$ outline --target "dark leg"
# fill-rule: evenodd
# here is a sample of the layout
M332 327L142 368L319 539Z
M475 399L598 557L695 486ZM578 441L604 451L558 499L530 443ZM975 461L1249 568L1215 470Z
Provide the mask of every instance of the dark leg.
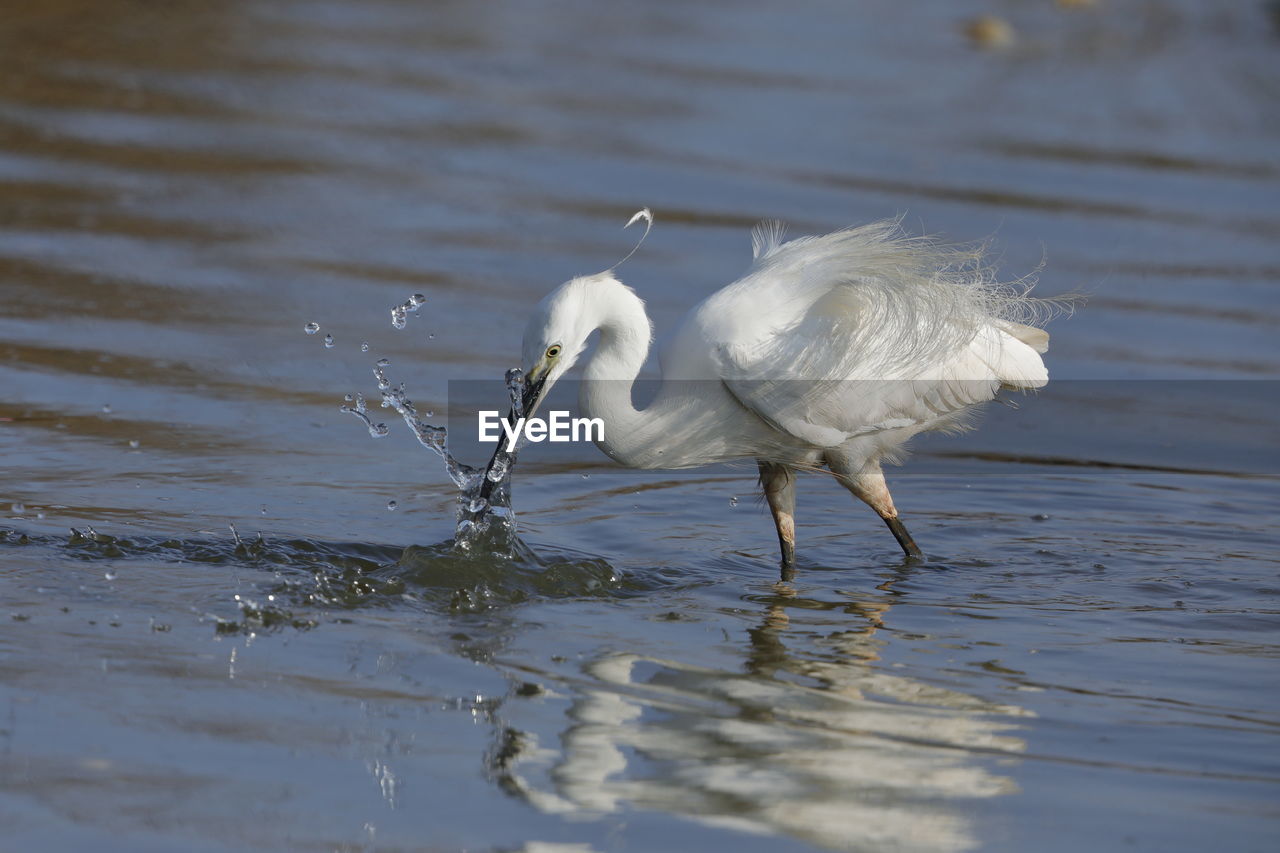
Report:
M780 545L783 579L787 580L794 574L795 552L795 535L794 520L795 498L795 473L793 469L782 464L759 461L760 483L774 519Z
M890 517L884 517L885 522L903 550L905 555L909 557L923 557L922 553L900 519L897 515Z

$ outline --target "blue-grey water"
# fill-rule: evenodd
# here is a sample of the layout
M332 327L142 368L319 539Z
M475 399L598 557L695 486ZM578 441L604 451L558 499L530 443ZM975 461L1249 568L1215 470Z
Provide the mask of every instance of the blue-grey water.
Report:
M1274 850L1280 842L1280 402L1280 18L1265 2L767 2L613 3L48 0L6 4L0 20L0 849L54 851L885 851ZM889 473L896 500L930 561L907 564L876 517L817 475L800 482L798 577L779 585L773 532L747 465L678 472L624 472L601 455L527 447L513 483L524 546L511 561L452 554L455 491L441 465L386 411L391 436L377 441L339 407L348 392L378 398L370 367L383 357L423 411L448 412L450 383L497 380L517 362L526 309L561 280L609 267L634 244L620 224L644 204L656 212L654 233L619 274L645 298L659 332L748 266L750 225L771 216L804 234L902 214L908 231L993 242L1008 278L1041 269L1039 293L1089 292L1088 305L1051 325L1050 387L1012 409L993 405L978 433L918 441L911 462ZM1017 35L1006 47L973 44L964 26L982 13L1003 17ZM417 292L428 302L397 332L388 311Z

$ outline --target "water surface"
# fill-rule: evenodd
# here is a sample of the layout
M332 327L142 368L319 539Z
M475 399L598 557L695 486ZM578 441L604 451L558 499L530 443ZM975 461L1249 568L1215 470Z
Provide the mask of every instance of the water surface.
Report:
M48 1L9 8L0 27L0 828L20 849L185 850L1272 850L1280 836L1280 645L1277 297L1280 178L1276 28L1265 3L1107 3L1073 11L1048 3L683 3L139 2ZM611 266L633 243L618 227L645 204L658 224L621 276L644 296L660 332L749 263L749 227L763 216L789 220L798 234L903 214L907 229L994 243L1011 278L1044 266L1040 293L1091 292L1088 308L1052 325L1051 386L1015 410L994 406L977 434L923 441L890 483L929 562L905 564L877 519L822 477L801 481L798 578L778 585L773 533L747 465L681 472L623 472L598 456L527 449L514 482L524 547L508 562L452 554L454 486L389 411L390 437L376 442L339 406L348 392L377 396L370 367L384 357L423 411L449 412L449 382L497 379L516 362L526 309L561 280ZM972 15L1005 15L1020 37L1005 50L977 50L961 32ZM416 292L429 301L397 332L387 312Z

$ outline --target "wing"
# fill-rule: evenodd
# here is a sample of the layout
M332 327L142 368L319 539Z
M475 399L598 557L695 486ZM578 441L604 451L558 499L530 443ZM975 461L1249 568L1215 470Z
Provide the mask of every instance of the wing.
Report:
M1036 388L1048 382L1041 357L1049 337L1043 330L1018 322L1035 308L1026 293L997 284L981 260L981 250L939 247L926 240L902 235L895 222L886 222L781 244L777 227L756 235L757 263L746 277L707 299L694 316L700 337L711 346L715 371L735 398L776 429L818 446L835 446L857 436L895 428L936 424L994 397L1001 387Z

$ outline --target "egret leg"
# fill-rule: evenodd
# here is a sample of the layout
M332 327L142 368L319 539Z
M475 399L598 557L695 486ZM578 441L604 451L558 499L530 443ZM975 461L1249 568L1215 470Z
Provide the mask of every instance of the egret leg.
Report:
M871 507L884 521L907 557L923 557L922 553L900 518L887 485L879 462L868 463L855 473L850 471L844 458L834 454L827 454L828 465L841 483L855 496Z
M794 571L795 555L795 530L794 521L795 499L795 471L790 466L758 460L760 484L771 511L777 531L781 552L781 560L784 579Z

